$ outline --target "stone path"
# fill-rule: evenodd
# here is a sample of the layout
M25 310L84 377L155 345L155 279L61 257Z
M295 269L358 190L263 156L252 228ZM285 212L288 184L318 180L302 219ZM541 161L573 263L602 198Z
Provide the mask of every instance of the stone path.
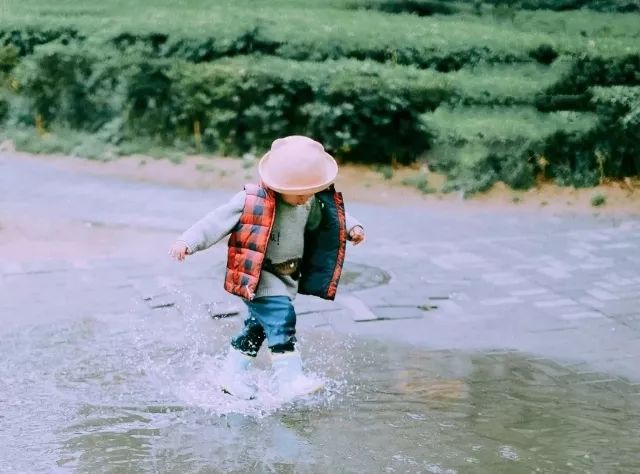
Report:
M457 210L428 207L378 207L347 201L349 210L367 225L367 244L350 248L340 293L336 303L301 296L297 302L300 330L329 330L361 337L375 337L391 343L418 345L434 349L491 351L495 353L523 352L533 361L540 357L559 361L573 379L586 383L601 383L613 380L635 395L640 373L640 218ZM165 251L175 235L230 196L224 192L187 190L72 172L5 153L0 155L0 315L0 334L35 324L52 323L61 318L140 311L176 312L206 311L213 315L243 313L236 300L221 290L225 250L223 244L192 257L182 265L169 260ZM50 235L51 245L66 239L79 246L85 235L57 230L65 222L71 230L79 226L117 242L109 252L29 258L30 239L24 238L25 257L17 257L6 240L15 219L57 229Z

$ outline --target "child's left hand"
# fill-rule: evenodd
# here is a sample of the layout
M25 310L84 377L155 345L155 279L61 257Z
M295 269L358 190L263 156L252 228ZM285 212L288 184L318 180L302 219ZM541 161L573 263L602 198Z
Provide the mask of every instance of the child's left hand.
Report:
M354 244L352 245L357 245L365 240L365 233L363 227L362 227L358 225L352 228L349 233L349 240Z

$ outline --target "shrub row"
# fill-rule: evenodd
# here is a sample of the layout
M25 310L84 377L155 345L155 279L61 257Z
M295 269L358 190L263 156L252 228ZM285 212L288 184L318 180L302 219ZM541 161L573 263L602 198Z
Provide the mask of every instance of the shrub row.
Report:
M560 20L536 13L519 17L515 23L462 15L424 19L407 15L401 16L326 8L319 8L310 13L300 8L276 8L267 11L242 7L233 9L223 5L212 7L198 17L188 9L179 18L169 17L169 12L162 10L150 22L136 21L126 17L102 22L96 17L58 15L52 19L25 15L9 19L0 26L0 45L10 45L16 48L21 56L30 54L37 45L55 42L66 44L77 42L114 46L124 54L144 49L148 55L159 58L172 58L193 62L209 62L225 57L258 53L303 61L318 61L347 58L416 66L446 72L484 63L505 64L537 62L550 65L560 56L582 57L575 71L577 84L596 85L600 73L599 60L606 69L620 69L629 73L640 73L637 64L627 58L640 47L637 28L625 21L628 28L613 37L606 35L591 40L580 35L581 31L558 31L558 23L572 20ZM612 22L625 20L624 15L617 15ZM529 28L536 20L536 30ZM551 24L546 30L539 25Z
M571 65L566 61L558 61L549 67L536 64L482 66L473 68L465 68L459 71L449 73L445 75L454 92L449 102L453 105L461 106L470 105L504 106L519 105L532 105L536 103L537 97L562 78Z
M602 12L636 12L640 11L640 1L636 0L483 0L483 3L491 4L500 7L507 7L517 9L542 10L543 9L559 11L565 11L586 8Z
M604 176L615 177L633 176L640 174L640 87L629 87L617 86L608 88L594 88L592 92L593 102L600 120L599 126L595 133L597 141L599 165Z
M143 48L156 57L173 58L196 62L212 61L222 57L255 53L274 55L289 59L312 61L347 58L372 60L448 71L483 62L498 63L529 62L533 59L543 62L552 61L558 53L560 45L569 44L565 39L535 32L522 32L505 23L499 24L475 20L471 17L436 17L427 21L411 16L398 17L381 13L324 9L316 10L311 16L307 11L292 9L269 12L237 11L227 17L227 10L213 7L204 24L201 18L190 24L184 19L166 19L167 24L159 26L159 22L135 24L126 19L113 23L102 24L93 18L56 19L48 22L41 19L17 18L0 26L0 45L14 45L22 55L30 54L37 45L54 42L92 41L118 47L124 54L131 47Z
M207 150L236 153L265 148L275 136L296 133L310 134L323 141L331 151L346 159L377 162L393 159L407 164L428 147L428 134L419 118L420 114L435 108L452 94L440 74L401 66L387 67L371 62L346 60L317 63L298 62L269 57L241 57L204 64L196 64L133 56L122 57L116 51L89 49L79 46L48 45L40 47L14 71L20 95L26 99L22 109L11 112L17 121L32 121L37 114L48 124L56 124L103 134L114 143L143 135L169 144L176 138L193 142Z
M602 12L640 12L640 0L634 0L353 0L347 4L351 8L359 8L374 9L390 13L409 13L424 16L436 14L452 14L462 12L474 12L481 13L487 10L487 7L532 10L570 11L584 8Z
M468 107L461 109L442 107L432 113L424 114L422 118L433 137L434 146L429 155L429 163L435 170L445 172L450 178L446 186L450 190L461 190L465 192L476 192L485 190L497 180L503 181L514 188L527 188L533 184L536 174L542 173L551 178L565 177L567 156L572 155L568 177L574 185L591 185L594 174L584 178L583 169L595 172L591 158L577 154L576 143L593 150L593 144L588 142L589 133L598 125L596 115L588 113L580 114L570 112L540 113L532 107Z
M535 102L539 110L543 111L562 110L593 110L595 104L592 100L591 88L595 86L640 86L640 54L634 53L620 57L590 57L584 56L574 61L570 69L552 85L545 90L537 94Z

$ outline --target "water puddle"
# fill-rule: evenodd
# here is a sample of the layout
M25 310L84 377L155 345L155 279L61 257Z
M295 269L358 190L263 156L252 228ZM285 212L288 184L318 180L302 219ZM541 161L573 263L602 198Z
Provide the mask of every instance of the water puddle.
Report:
M93 316L77 321L23 329L0 338L0 472L203 472L419 472L442 473L473 472L637 472L640 468L637 442L640 437L640 398L635 387L620 378L606 384L556 363L516 353L480 354L425 350L342 338L327 330L308 331L301 335L301 349L308 368L327 382L327 390L305 401L284 404L269 392L268 358L261 353L251 375L262 389L255 401L239 401L217 391L216 370L229 339L240 323L239 318L213 321L205 316L184 317L169 310L149 313Z

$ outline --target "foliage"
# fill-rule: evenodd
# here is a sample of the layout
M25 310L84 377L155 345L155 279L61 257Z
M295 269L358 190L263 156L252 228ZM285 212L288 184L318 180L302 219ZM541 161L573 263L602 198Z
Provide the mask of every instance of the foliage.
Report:
M433 135L435 146L429 156L429 163L435 169L446 173L453 178L447 186L447 190L462 190L468 192L476 192L484 190L496 181L500 180L517 189L525 189L533 184L536 171L540 171L536 157L546 156L552 171L556 165L564 166L569 153L576 153L561 137L581 137L593 130L597 122L595 115L562 112L546 114L529 107L467 107L463 109L441 107L434 112L423 115L424 123ZM582 167L573 161L570 170Z
M598 207L602 206L606 203L607 199L606 195L599 193L596 194L591 197L591 205L594 207Z
M4 0L0 30L0 123L17 136L17 145L98 157L145 150L215 151L231 154L263 151L275 136L299 132L317 137L340 159L380 164L386 177L393 163L409 163L426 154L432 167L449 175L448 189L476 193L501 180L516 188L525 188L542 178L573 186L590 186L610 177L627 177L640 172L640 54L640 15L632 12L638 0L398 0L270 0L264 3L253 0L128 1ZM417 176L415 186L424 186Z
M604 176L621 178L640 174L640 86L631 87L619 86L605 88L596 88L592 90L594 104L600 120L598 129L594 133L600 165Z
M28 99L30 108L27 117L42 117L46 125L53 122L70 127L104 134L105 138L113 143L136 136L150 136L165 144L176 139L189 140L197 121L203 147L225 153L239 153L267 147L275 136L297 133L309 134L323 141L328 149L342 157L360 161L381 162L392 160L407 163L428 146L428 136L419 118L421 113L433 109L450 94L447 87L437 74L400 66L386 67L371 62L342 60L320 64L289 61L275 58L242 57L206 64L194 64L147 58L142 55L122 57L114 50L99 50L76 46L46 45L39 48L14 71L21 94Z
M429 182L428 174L423 171L418 171L402 180L402 184L408 186L414 187L424 194L428 194L433 193L437 191Z

